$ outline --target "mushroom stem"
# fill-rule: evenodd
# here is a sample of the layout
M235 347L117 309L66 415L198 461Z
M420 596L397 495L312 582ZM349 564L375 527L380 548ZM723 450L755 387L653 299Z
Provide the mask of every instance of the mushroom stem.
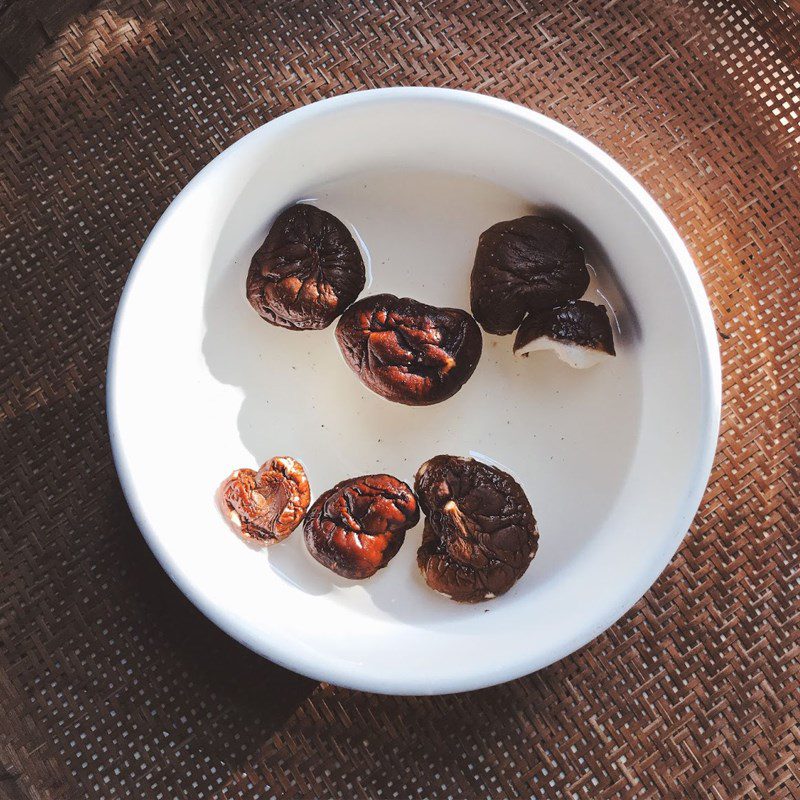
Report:
M443 512L447 513L451 518L464 537L469 537L469 532L464 522L465 518L463 514L458 507L454 500L450 500L443 506Z

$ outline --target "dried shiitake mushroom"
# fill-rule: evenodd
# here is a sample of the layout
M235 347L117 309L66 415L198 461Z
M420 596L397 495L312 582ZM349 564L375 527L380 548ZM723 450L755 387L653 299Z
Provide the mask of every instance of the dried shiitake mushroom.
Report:
M420 506L426 517L422 543L417 554L418 565L429 587L457 601L473 603L491 599L508 591L527 569L538 548L538 532L531 506L521 486L507 472L473 459L440 454L424 463L416 473L415 488Z
M285 539L303 519L310 502L310 488L304 468L299 461L287 456L279 456L268 461L257 471L250 469L241 469L234 471L221 487L221 499L224 513L233 527L245 536L267 544L271 544Z
M515 338L514 353L521 356L540 350L551 350L563 361L576 368L590 367L615 353L612 329L604 306L578 300L550 309L531 312L522 324Z
M537 216L525 216L514 220L500 222L487 229L480 236L471 277L471 309L475 318L488 333L509 334L518 328L527 312L550 307L581 296L587 290L590 280L583 251L574 234L567 226L555 220Z
M471 316L461 309L434 307L409 298L399 298L389 293L364 298L349 307L340 319L336 329L336 337L346 362L368 388L389 400L409 405L427 405L440 402L454 395L473 373L481 355L482 339L479 327Z
M346 226L331 214L306 203L290 206L276 218L264 242L253 256L248 273L246 288L248 300L261 317L274 325L297 330L322 329L331 324L364 288L366 276L364 263L359 248Z
M397 553L404 540L406 531L419 522L419 510L415 496L407 484L389 475L377 474L352 478L341 482L318 498L309 511L304 524L304 536L309 551L316 560L339 575L352 579L367 578L386 565Z

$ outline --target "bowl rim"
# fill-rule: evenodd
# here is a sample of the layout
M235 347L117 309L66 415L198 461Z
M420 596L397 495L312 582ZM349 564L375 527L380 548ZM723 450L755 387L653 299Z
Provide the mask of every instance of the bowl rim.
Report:
M534 110L504 100L469 91L434 87L393 87L356 91L319 100L288 112L265 123L233 143L196 174L173 199L148 236L131 269L122 290L110 337L106 378L106 408L112 453L123 492L133 517L152 552L174 583L205 616L243 645L274 662L307 677L358 690L390 694L442 694L479 689L521 677L556 662L584 646L614 624L642 598L675 555L694 518L706 488L716 451L721 413L721 366L718 342L709 300L691 255L664 211L631 174L598 146L566 126ZM616 604L591 619L563 646L477 674L457 675L434 684L420 678L371 673L367 668L354 673L352 664L341 664L336 658L326 662L289 647L282 649L255 636L234 617L213 605L168 550L149 522L147 511L137 493L123 444L116 395L117 371L120 360L120 335L133 286L161 229L166 226L186 194L206 179L211 171L220 169L228 159L265 134L265 128L274 134L332 111L340 111L377 102L387 103L425 102L453 104L516 121L555 142L599 172L640 214L674 266L693 321L700 366L703 432L698 448L692 485L674 516L672 536L658 556L618 593Z

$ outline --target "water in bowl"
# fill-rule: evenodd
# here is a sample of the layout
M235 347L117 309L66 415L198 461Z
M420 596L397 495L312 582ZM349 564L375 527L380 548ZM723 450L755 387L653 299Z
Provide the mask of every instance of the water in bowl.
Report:
M512 355L512 336L483 335L483 356L471 380L451 400L429 407L407 407L389 402L369 392L342 361L331 329L297 334L251 321L260 334L253 339L263 371L244 403L238 424L242 440L257 461L280 452L301 458L307 466L315 496L346 477L386 471L411 484L418 465L436 454L470 455L503 466L519 480L531 500L541 531L540 552L514 593L549 579L587 542L609 514L624 483L638 436L640 412L640 375L632 315L601 251L589 241L588 253L593 275L587 299L607 305L614 325L618 356L589 370L573 370L548 352L521 359ZM496 222L536 212L542 205L477 177L428 172L386 171L351 176L325 185L310 187L299 199L315 204L347 222L360 244L368 267L368 284L362 295L387 292L437 305L469 309L469 277L479 233ZM301 591L333 593L336 600L366 613L404 616L413 622L450 618L454 604L428 591L415 571L415 553L421 533L421 523L389 566L367 582L355 584L325 573L305 552L299 531L285 543L269 550L271 569ZM263 419L281 420L281 425L263 425ZM581 232L591 241L599 232Z

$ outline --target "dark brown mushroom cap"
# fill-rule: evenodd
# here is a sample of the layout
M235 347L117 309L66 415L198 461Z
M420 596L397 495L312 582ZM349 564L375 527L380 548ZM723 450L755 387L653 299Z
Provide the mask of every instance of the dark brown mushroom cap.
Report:
M280 541L288 536L303 519L310 501L310 488L304 468L297 460L287 456L279 456L268 460L257 472L251 469L236 470L225 482L220 490L224 513L232 526L244 536L268 544Z
M482 339L479 327L467 312L456 308L441 308L425 304L409 298L399 298L390 294L380 294L361 299L350 307L342 316L336 328L336 337L345 360L354 372L369 389L390 400L409 405L427 405L443 401L457 392L474 372L481 354Z
M588 287L590 278L585 262L584 252L573 232L564 224L544 217L525 216L518 219L497 223L480 235L471 277L471 309L475 318L488 333L508 334L518 328L527 312L537 309L550 307L581 296Z
M304 539L311 555L322 564L336 573L350 579L361 579L371 576L390 561L398 551L404 540L406 531L419 522L419 510L415 496L407 484L389 475L378 474L357 477L342 481L317 499L306 516L304 527Z
M513 352L526 355L525 350L532 342L543 337L553 341L567 343L594 350L613 356L615 352L612 328L605 307L582 300L568 302L554 308L532 312L526 317L515 338Z
M443 547L441 540L427 519L424 526L422 543L417 553L418 566L429 587L436 591L457 602L476 603L490 600L507 592L520 577L517 571L502 562L491 562L486 568L478 569L461 563L452 558Z
M507 473L497 468L469 458L439 455L422 465L416 475L415 490L426 519L422 543L417 555L419 568L430 587L460 602L477 602L503 594L525 573L538 548L538 531L530 504L521 486Z
M248 300L261 317L277 326L299 330L326 328L364 289L366 275L364 263L358 246L344 223L331 214L308 204L296 204L280 213L273 224L264 242L253 256L248 273L246 287Z

